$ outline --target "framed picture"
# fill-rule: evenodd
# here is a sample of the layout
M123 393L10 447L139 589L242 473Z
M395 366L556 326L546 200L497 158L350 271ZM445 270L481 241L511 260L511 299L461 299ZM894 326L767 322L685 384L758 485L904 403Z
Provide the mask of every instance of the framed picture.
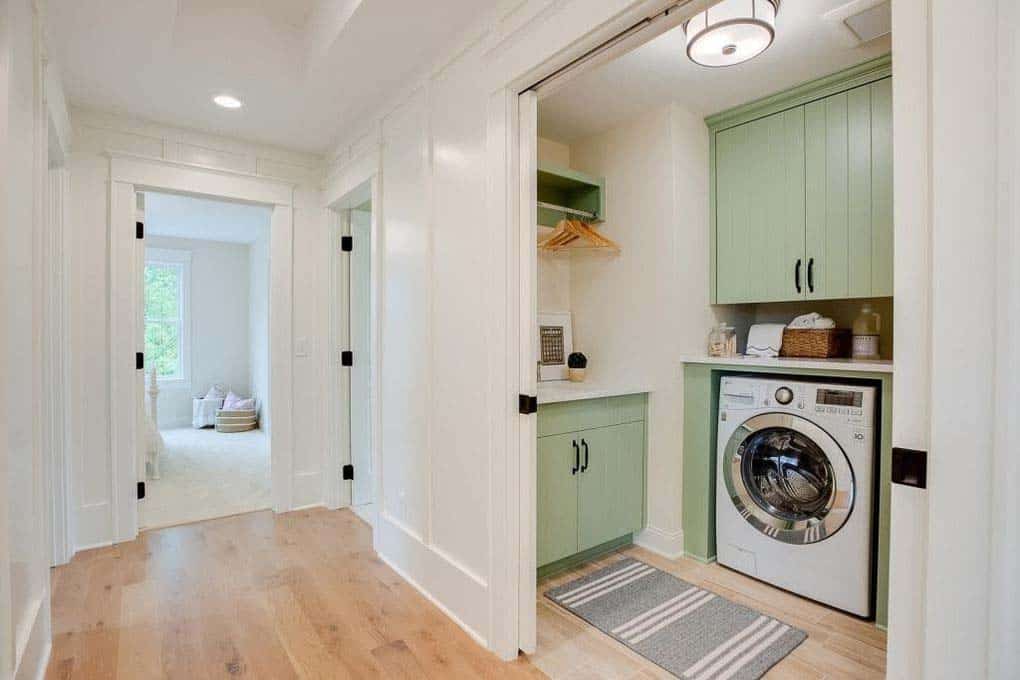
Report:
M566 380L568 372L567 359L573 350L572 343L572 333L571 314L567 312L540 312L538 316L539 364L539 381Z

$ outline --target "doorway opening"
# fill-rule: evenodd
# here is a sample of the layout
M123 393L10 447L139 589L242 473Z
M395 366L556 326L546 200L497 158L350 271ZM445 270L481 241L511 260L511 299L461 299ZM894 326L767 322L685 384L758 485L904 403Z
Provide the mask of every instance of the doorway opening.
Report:
M139 507L139 529L151 529L272 508L269 400L269 244L271 207L177 194L146 191L137 193L138 221L144 225L140 326L144 342L145 403L144 459L146 495Z
M375 527L377 488L379 482L377 453L380 437L376 420L377 363L378 359L375 324L378 295L376 233L379 214L374 179L366 179L330 205L332 242L336 244L331 262L332 293L330 334L336 351L335 372L331 379L333 397L331 409L339 415L333 435L343 482L336 497L338 506L346 505L371 527Z
M649 599L646 609L637 608L637 576L666 571L709 593L748 603L759 597L811 608L838 624L861 621L779 590L811 593L810 582L765 585L754 579L754 569L716 565L716 440L720 370L708 369L704 391L690 389L681 357L704 358L711 329L725 322L735 332L742 352L752 325L782 326L812 311L837 328L850 328L865 309L886 319L870 374L851 377L835 365L813 375L891 385L892 333L892 155L890 34L852 41L826 15L838 2L816 6L783 5L775 42L761 57L732 68L703 68L685 56L684 10L668 12L543 81L518 97L520 257L521 393L537 395L538 423L520 426L520 547L518 640L537 666L551 672L575 635L593 633L587 613L556 600L565 590L586 607L604 594L607 618L635 625L629 651L610 640L587 658L593 675L623 666L633 673L663 667L686 669L642 653L640 642L677 633L686 614L683 603ZM852 564L847 557L838 579L851 579L865 594L869 625L854 627L853 643L867 646L871 659L840 659L867 672L885 669L883 619L888 588L889 439L886 435L856 474L878 480L874 501L854 511L867 521ZM631 557L647 564L617 578L610 567ZM706 441L684 439L703 429ZM635 651L653 664L635 663ZM890 423L891 411L873 417ZM776 558L759 551L758 561ZM697 478L705 489L688 487Z
M349 268L349 333L351 350L355 359L351 368L349 401L351 429L351 463L354 469L351 504L355 512L369 523L373 523L373 480L371 414L371 296L371 247L372 204L370 199L349 210L349 230L352 241Z

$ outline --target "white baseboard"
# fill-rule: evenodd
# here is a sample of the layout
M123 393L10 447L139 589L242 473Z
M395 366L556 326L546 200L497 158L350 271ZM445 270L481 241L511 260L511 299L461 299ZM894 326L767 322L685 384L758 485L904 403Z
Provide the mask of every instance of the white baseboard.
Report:
M34 606L30 618L30 622L25 622L29 630L25 632L23 644L16 651L16 668L13 677L17 680L41 680L45 677L51 651L51 634L49 598L49 589L45 588L43 599Z
M488 648L488 644L486 639L462 620L458 616L436 599L433 595L414 579L409 576L406 572L381 553L377 553L378 558L414 588L446 616L471 637L476 642L484 648Z
M669 559L677 559L684 556L683 541L683 533L681 529L671 533L655 527L647 527L634 535L634 541L636 545Z

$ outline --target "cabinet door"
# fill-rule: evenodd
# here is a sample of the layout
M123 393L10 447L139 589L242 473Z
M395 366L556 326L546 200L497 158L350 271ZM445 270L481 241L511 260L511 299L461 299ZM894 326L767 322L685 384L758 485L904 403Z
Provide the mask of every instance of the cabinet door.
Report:
M577 433L582 448L582 471L579 475L579 550L583 551L640 529L643 524L644 492L644 423L636 422Z
M893 137L892 78L886 78L870 85L871 95L872 130L871 141L872 147L872 297L893 296L894 229L893 214Z
M866 297L892 295L892 217L891 80L886 79L806 104L805 114L806 146L806 221L807 297L811 299Z
M576 464L574 442L578 439L574 433L537 438L537 566L545 565L578 552L578 473L572 472Z
M797 300L804 296L804 268L805 132L803 107L797 107L761 119L718 132L715 139L716 253L716 303L729 303ZM798 261L800 264L800 289L797 284Z

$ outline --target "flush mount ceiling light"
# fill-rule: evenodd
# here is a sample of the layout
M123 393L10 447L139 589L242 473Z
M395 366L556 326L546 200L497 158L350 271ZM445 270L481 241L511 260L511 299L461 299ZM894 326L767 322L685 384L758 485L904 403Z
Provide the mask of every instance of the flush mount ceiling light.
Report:
M238 109L243 106L243 102L238 98L228 94L220 94L213 98L214 103L223 108L232 109Z
M684 24L687 41L687 54L692 61L705 67L724 67L742 63L762 53L772 44L775 34L775 22L780 0L725 0L697 14Z

